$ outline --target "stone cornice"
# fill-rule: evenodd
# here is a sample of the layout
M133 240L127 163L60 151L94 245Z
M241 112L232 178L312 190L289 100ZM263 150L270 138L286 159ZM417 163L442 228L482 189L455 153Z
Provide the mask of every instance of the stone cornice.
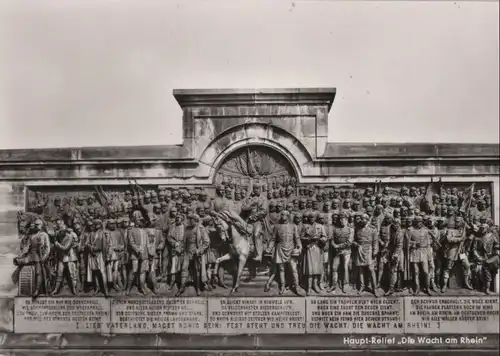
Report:
M329 111L333 103L336 92L336 88L290 88L276 89L271 89L177 89L172 92L174 96L182 108L196 106L227 106L250 105L327 105Z
M371 159L380 159L384 160L393 159L404 159L419 158L434 159L451 158L455 159L468 158L494 159L499 160L500 156L500 148L499 144L468 143L338 143L328 142L322 160Z
M463 144L445 143L439 144L429 143L425 144L371 143L364 144L356 143L334 143L328 142L323 156L316 160L324 163L350 160L354 162L371 161L430 161L435 160L440 161L444 160L459 161L484 160L499 163L499 144ZM100 163L104 164L123 163L146 163L150 162L175 163L181 164L193 162L193 158L187 148L182 145L167 145L165 146L133 146L101 147L29 149L0 150L0 165L6 165L26 163L45 164L58 163Z

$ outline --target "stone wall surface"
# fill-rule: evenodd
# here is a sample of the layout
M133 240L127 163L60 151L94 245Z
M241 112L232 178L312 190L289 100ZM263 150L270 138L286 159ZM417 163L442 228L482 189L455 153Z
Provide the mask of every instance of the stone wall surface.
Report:
M229 90L178 90L173 93L183 110L183 145L166 146L116 147L82 147L54 149L0 150L0 355L160 355L177 353L287 355L293 352L321 353L334 351L361 354L370 348L370 354L384 354L407 350L420 354L481 350L482 356L498 350L498 297L472 293L452 292L451 296L415 297L404 294L389 298L369 298L352 294L298 298L289 291L281 296L263 294L263 275L240 289L240 294L228 297L227 291L219 289L211 294L177 299L161 288L159 297L145 298L136 294L126 297L119 293L107 299L86 296L69 297L67 292L59 297L36 299L19 297L13 260L19 253L21 237L18 232L17 211L33 211L40 195L52 202L57 195L73 202L78 196L93 195L97 186L118 202L122 199L125 190L137 185L149 191L203 188L213 199L216 186L234 178L235 188L250 192L254 184L268 189L268 202L281 200L269 193L280 180L293 182L294 193L291 198L308 198L298 193L302 187L314 187L315 192L335 190L363 193L368 188L375 188L379 194L383 186L398 193L403 187L427 187L432 179L438 190L457 188L462 196L474 182L477 191L484 190L481 196L489 198L488 217L498 224L500 216L499 144L409 144L389 143L343 144L328 142L328 113L335 97L335 89L315 89ZM374 309L392 321L369 319L366 311ZM91 311L78 320L78 305ZM146 320L148 311L162 322ZM274 314L267 316L267 303L273 306ZM464 281L452 279L452 289ZM242 159L245 153L255 158Z

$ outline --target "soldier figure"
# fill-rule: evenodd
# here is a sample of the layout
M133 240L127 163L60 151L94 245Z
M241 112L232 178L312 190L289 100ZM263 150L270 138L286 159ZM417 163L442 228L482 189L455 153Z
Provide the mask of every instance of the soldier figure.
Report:
M129 256L128 251L129 239L128 235L130 228L130 220L127 216L119 220L119 231L122 239L124 243L124 250L121 254L120 268L121 278L123 285L123 290L128 284L128 278Z
M378 262L377 288L381 288L381 284L384 273L386 266L390 265L389 253L388 246L390 241L391 233L391 227L393 223L391 215L386 215L383 220L380 228L379 237L379 246L377 258Z
M264 224L264 220L266 217L266 211L260 206L258 202L254 202L249 208L250 212L248 219L248 223L252 225L252 235L254 247L255 254L253 258L254 261L258 262L262 261L263 254L264 250L264 235L265 229Z
M124 286L122 282L122 268L123 254L125 251L126 246L126 242L122 233L116 227L116 220L110 219L107 224L107 228L109 232L109 249L107 255L107 277L108 281L116 291L123 290ZM122 221L120 218L120 222Z
M32 296L35 298L39 295L43 282L45 285L45 293L48 293L47 286L47 274L46 265L45 265L50 253L50 240L48 234L43 231L43 223L41 219L35 219L33 226L33 234L29 239L26 246L23 250L22 254L14 259L14 265L19 266L30 265L34 265L35 281L35 288Z
M107 296L106 268L104 259L104 255L107 250L106 244L108 240L104 231L103 230L102 221L96 218L93 222L93 230L90 234L89 238L86 242L87 266L87 282L94 283L94 295L97 295L101 291L106 296Z
M354 229L348 225L348 216L343 212L341 212L338 220L338 224L333 227L332 236L330 240L330 261L332 273L330 287L328 291L331 292L335 291L338 281L338 272L340 264L342 264L343 270L343 275L341 288L342 292L346 293L346 288L349 284L349 264L351 256L351 245L354 239Z
M205 291L209 288L207 285L206 260L206 253L210 243L208 235L205 229L200 223L199 217L195 214L190 214L187 218L187 225L184 232L184 252L182 264L180 288L176 294L176 298L184 293L190 272L192 272L193 279L195 283L196 294L199 296L201 293L201 287L203 284Z
M78 219L73 222L73 230L76 236L73 242L73 250L76 258L75 265L75 269L77 276L79 288L78 291L83 290L81 285L84 280L85 279L81 279L81 271L84 267L82 264L82 260L80 257L80 252L82 241L83 235L83 231L81 223Z
M176 214L174 223L170 227L168 231L167 238L168 248L170 252L169 271L170 278L170 282L167 290L171 291L175 283L182 268L182 257L184 252L184 248L185 228L183 222L182 215L179 213Z
M424 288L424 292L430 296L429 284L430 286L429 265L429 247L432 239L430 231L423 225L423 218L420 216L416 216L414 220L414 226L407 231L410 251L410 263L412 264L414 273L413 278L414 288L414 294L417 295L420 291L420 273L422 273L426 282Z
M306 291L307 295L311 295L311 288L318 294L322 292L323 290L320 284L321 282L320 278L324 274L322 259L322 249L327 240L326 231L323 225L319 224L317 221L317 213L311 212L306 215L309 221L309 225L305 225L302 231L301 237L304 247L304 251L303 264L302 268L303 272L303 276L307 278L307 287Z
M302 247L297 226L293 224L289 221L290 213L285 210L281 212L281 218L279 224L276 225L270 240L268 252L274 251L273 259L274 265L274 270L279 270L280 280L280 295L284 294L285 290L285 265L288 265L291 271L293 280L291 289L294 293L299 294L299 277L297 267L297 259L300 253ZM276 273L272 273L267 282L265 288L266 292L270 290L270 286Z
M471 242L466 235L465 223L462 217L458 216L454 219L454 229L448 228L446 240L447 244L446 257L446 263L443 275L443 284L441 290L443 294L447 288L450 273L457 261L460 262L463 268L464 274L464 286L471 291L472 287L470 284L470 264L468 260L468 253L467 251L470 247Z
M429 267L429 286L432 291L437 292L436 286L436 282L435 278L436 274L435 259L436 261L437 252L440 248L440 244L439 240L440 236L438 228L435 225L435 223L431 216L427 215L424 219L425 223L425 227L429 229L431 239L428 247L429 251L429 263L428 261Z
M132 226L128 232L129 244L129 253L131 264L126 294L129 295L133 286L135 281L138 279L139 285L139 290L142 295L147 294L146 283L146 273L149 269L149 258L147 244L147 235L144 229L144 218L140 215L136 215L133 228Z
M368 224L369 218L368 214L362 214L356 221L356 227L354 236L354 240L352 244L354 247L353 263L357 270L357 273L360 284L358 294L361 294L365 289L365 284L364 282L366 269L368 270L372 287L372 291L375 296L377 296L376 283L376 276L374 267L374 263L378 252L378 238L376 229Z
M401 226L400 220L394 220L390 227L390 232L389 241L387 249L388 253L388 257L390 268L390 278L389 289L385 295L386 296L390 296L395 292L396 284L398 281L398 276L401 285L403 281L404 261L404 247L405 233Z
M211 210L215 211L216 212L221 212L225 210L227 210L227 202L224 196L224 188L221 184L216 187L216 196L214 200L213 198Z
M165 247L165 243L162 232L161 230L155 227L155 223L157 219L154 215L150 221L148 226L145 230L147 237L148 263L148 275L149 281L152 287L153 294L157 294L157 288L156 284L157 280L157 275L156 271L160 268L163 250Z
M499 242L496 236L489 231L489 226L486 224L482 224L479 229L479 235L476 239L473 246L472 253L475 261L481 265L481 271L483 282L483 290L485 294L490 294L490 286L493 278L498 272L500 261L500 249Z
M56 220L56 235L54 243L54 247L56 251L57 270L56 273L56 284L51 294L49 295L53 296L59 293L62 286L64 274L65 270L69 274L71 282L70 289L73 295L75 295L77 291L78 278L75 264L77 260L75 252L73 249L77 237L75 233L66 227L61 217Z

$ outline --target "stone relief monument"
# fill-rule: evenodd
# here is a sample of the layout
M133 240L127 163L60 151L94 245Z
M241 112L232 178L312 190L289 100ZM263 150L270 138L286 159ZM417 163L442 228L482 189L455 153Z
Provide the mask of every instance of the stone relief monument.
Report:
M335 89L287 89L260 91L181 90L173 92L184 111L184 145L163 147L80 149L44 153L0 151L1 180L14 189L22 180L22 206L12 204L10 222L17 232L15 251L11 251L11 278L16 288L8 337L27 334L158 335L168 340L170 334L207 335L317 335L435 335L461 333L468 338L480 333L488 346L498 340L499 322L498 272L500 261L498 226L498 146L437 145L342 145L327 143L328 112L335 96ZM344 341L329 348L351 348L357 341Z

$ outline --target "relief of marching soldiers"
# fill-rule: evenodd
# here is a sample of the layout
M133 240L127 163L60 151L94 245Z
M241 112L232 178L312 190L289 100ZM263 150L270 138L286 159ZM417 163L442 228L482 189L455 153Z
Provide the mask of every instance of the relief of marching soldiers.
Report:
M218 286L225 287L223 271L232 270L238 284L242 268L247 265L251 279L260 267L269 278L263 289L268 293L276 279L280 296L288 289L299 295L357 292L390 295L407 290L414 294L446 291L451 274L457 271L456 264L461 266L461 287L490 293L492 281L500 266L498 228L491 219L491 197L485 189L440 188L437 194L427 186L394 188L388 187L325 187L298 185L294 183L265 185L256 182L248 188L237 186L228 179L215 187L215 197L208 193L207 188L187 187L144 190L136 184L122 194L106 192L98 186L93 194L48 199L46 195L38 194L28 213L20 213L21 254L13 260L19 270L28 265L34 269L33 295L58 295L66 283L73 294L95 293L107 296L112 290L129 294L134 287L142 294L159 293L159 283L165 283L168 292L176 288L176 296L181 296L191 284L199 296L202 291L211 291Z

